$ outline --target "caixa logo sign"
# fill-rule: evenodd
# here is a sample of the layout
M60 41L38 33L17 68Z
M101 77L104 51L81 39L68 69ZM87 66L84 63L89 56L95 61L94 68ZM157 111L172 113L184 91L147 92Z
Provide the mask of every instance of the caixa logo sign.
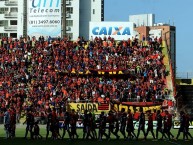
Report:
M34 8L47 7L47 6L51 7L55 6L53 7L59 7L59 4L61 0L31 0L32 2L32 7Z
M131 35L130 30L130 28L128 27L94 27L92 30L92 34L95 35Z

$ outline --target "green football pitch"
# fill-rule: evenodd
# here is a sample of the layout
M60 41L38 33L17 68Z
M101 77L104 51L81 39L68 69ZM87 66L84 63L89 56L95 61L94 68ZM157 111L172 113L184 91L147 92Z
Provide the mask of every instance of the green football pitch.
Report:
M100 142L97 140L82 140L82 131L83 130L79 129L78 130L79 139L71 141L68 139L68 135L65 136L67 137L63 140L53 140L51 139L45 140L45 136L46 134L45 130L45 126L41 126L41 130L40 132L41 134L44 138L41 140L33 140L27 139L27 140L23 138L25 133L25 126L21 125L18 125L16 131L16 138L12 139L5 139L5 132L3 128L3 125L1 125L0 128L0 145L44 145L42 144L49 145L59 145L63 144L70 145L124 145L128 144L133 145L174 145L188 145L193 144L193 140L189 141L186 141L186 142L182 140L182 133L178 141L171 140L171 141L160 140L158 141L152 141L152 137L149 133L148 139L145 141L142 140L142 137L137 141L136 140L128 141L123 140L119 132L119 134L121 137L121 139L117 140L112 136L112 138L110 141L104 140ZM173 128L172 133L176 136L178 130L174 129ZM190 130L191 134L193 134L193 130ZM29 138L29 133L28 136Z

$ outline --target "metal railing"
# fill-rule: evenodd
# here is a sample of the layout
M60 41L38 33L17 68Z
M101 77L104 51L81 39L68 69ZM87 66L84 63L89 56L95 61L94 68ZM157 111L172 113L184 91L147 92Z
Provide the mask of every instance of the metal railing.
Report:
M71 4L70 0L66 0L66 5L70 5Z
M13 17L11 18L16 17L18 16L18 13L7 13L3 15L5 16L3 17L10 17L8 18Z
M5 30L9 31L13 30L17 30L17 26L4 26L4 30L7 31Z
M193 72L177 72L176 78L179 79L193 79Z

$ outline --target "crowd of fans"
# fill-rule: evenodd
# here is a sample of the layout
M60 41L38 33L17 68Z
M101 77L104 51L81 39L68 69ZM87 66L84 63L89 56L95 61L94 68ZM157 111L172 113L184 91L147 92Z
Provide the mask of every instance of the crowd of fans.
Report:
M162 40L157 38L144 41L140 41L135 38L124 41L116 41L112 38L108 37L103 39L97 38L91 41L86 41L82 38L78 38L76 42L68 41L66 38L62 39L59 38L55 39L41 37L37 39L34 37L27 37L13 40L12 38L0 38L0 101L1 111L3 111L6 106L14 107L16 110L18 119L21 111L32 105L38 114L43 111L51 106L55 107L58 112L64 110L65 103L68 101L82 102L80 101L109 101L113 100L122 101L134 101L138 102L155 101L163 98L165 94L164 90L166 87L165 82L166 72L165 67L162 61L164 57L161 50L161 46ZM97 75L98 71L110 72L111 71L122 71L124 74L110 75Z

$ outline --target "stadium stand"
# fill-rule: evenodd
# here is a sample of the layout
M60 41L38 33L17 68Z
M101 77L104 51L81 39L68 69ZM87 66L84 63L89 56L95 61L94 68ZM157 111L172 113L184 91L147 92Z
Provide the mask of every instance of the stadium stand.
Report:
M112 38L96 38L92 41L86 42L83 38L78 38L76 42L71 42L64 38L64 39L47 40L41 37L39 39L27 37L14 40L11 38L2 38L0 42L1 43L0 52L0 93L1 115L6 106L11 106L16 109L18 121L19 121L22 111L30 107L36 112L36 116L44 116L45 111L50 107L55 107L58 114L60 114L68 102L95 102L99 103L120 102L162 102L167 94L166 77L166 69L164 62L161 45L163 40L159 39L150 39L146 42L142 42L135 38L131 40L117 42ZM100 105L99 108L106 109L108 108L104 105Z

